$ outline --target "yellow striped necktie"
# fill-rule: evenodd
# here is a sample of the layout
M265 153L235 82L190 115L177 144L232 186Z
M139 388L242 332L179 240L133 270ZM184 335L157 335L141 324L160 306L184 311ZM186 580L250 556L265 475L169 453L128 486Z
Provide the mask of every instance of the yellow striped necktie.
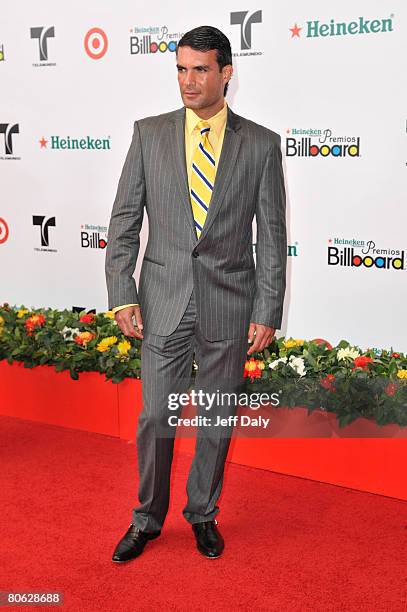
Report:
M190 184L190 194L196 234L199 239L205 222L214 186L216 171L216 162L214 152L208 137L210 130L210 125L205 121L201 121L196 125L200 132L201 139L193 154Z

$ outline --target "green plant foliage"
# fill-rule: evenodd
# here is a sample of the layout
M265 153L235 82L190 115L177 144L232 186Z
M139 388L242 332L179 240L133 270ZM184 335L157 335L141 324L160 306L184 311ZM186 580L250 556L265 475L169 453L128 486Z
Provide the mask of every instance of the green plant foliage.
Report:
M407 427L407 356L392 349L379 351L371 349L363 350L342 339L334 348L325 340L297 340L279 337L260 353L252 354L246 361L244 372L247 393L278 393L280 405L290 407L303 406L308 408L309 413L316 409L335 412L340 426L346 426L361 416L382 425L395 424ZM0 308L0 360L23 362L26 369L44 365L53 366L57 372L68 370L73 380L78 380L80 372L98 372L114 383L119 383L126 378L141 378L141 341L123 335L111 312L92 315L48 308L27 310L23 305L18 308L3 304ZM192 378L196 375L197 366L193 363Z

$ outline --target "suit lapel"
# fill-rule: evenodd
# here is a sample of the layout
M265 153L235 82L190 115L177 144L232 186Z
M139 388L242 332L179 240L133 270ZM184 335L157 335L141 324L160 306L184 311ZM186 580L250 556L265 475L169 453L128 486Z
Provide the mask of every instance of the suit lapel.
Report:
M177 180L180 198L184 206L185 211L193 236L195 242L197 241L192 210L189 193L188 179L186 167L185 136L185 107L174 112L174 120L171 126L171 135L170 158L172 162L175 176Z
M179 192L193 236L195 244L199 244L205 236L213 223L219 211L227 189L231 179L241 143L241 137L239 133L240 125L239 117L228 108L227 123L213 191L209 208L203 229L198 240L196 235L189 192L188 179L185 155L185 108L175 111L171 127L172 151L174 155L170 155L172 161L174 173L177 179Z

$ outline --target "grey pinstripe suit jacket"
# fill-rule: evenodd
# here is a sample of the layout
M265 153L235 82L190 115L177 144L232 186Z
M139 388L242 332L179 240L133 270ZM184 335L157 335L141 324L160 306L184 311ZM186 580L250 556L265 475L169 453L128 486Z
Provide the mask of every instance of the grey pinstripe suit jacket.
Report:
M229 107L224 139L210 206L200 239L196 236L189 194L185 154L185 107L175 111L136 121L132 140L120 178L109 225L105 267L108 295L108 308L130 303L139 303L145 332L167 336L177 328L194 287L198 319L202 332L209 341L247 336L250 321L277 328L281 326L285 286L287 247L285 212L285 192L281 158L280 137L277 133L233 113ZM139 237L145 207L148 216L149 235L140 275L138 291L133 276L139 251ZM255 214L257 225L256 268L252 252L252 221Z

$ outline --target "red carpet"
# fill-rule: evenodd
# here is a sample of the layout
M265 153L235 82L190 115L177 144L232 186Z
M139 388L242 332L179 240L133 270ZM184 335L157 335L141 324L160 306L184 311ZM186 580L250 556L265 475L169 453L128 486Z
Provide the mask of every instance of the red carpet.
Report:
M1 590L62 590L65 596L64 611L156 611L247 610L315 612L359 610L397 612L407 610L406 564L407 556L407 503L398 500L232 464L227 465L218 521L226 543L224 555L218 560L208 560L197 552L191 528L181 515L185 500L185 484L191 457L179 454L174 458L171 508L161 537L147 545L142 557L122 566L110 562L114 547L129 525L137 490L135 446L119 439L0 416L1 446Z

